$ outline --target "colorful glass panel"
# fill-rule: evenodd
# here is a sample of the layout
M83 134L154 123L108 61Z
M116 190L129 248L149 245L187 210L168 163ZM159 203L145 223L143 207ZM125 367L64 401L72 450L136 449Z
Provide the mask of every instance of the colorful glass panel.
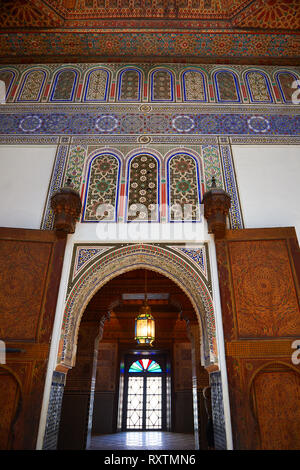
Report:
M156 361L149 359L141 359L132 363L129 369L130 374L131 373L138 373L145 372L158 373L162 372L162 370L160 366Z

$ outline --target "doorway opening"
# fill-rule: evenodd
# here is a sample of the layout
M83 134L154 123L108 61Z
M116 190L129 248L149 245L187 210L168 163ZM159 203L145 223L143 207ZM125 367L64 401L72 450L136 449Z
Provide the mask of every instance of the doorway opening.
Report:
M165 358L162 356L150 355L144 352L144 354L130 355L126 356L125 361L125 373L122 422L122 430L125 431L139 430L144 431L157 430L162 431L167 429L167 408L166 385L166 373Z
M63 399L58 446L59 449L111 448L109 436L126 434L128 439L128 434L141 433L149 437L151 433L165 433L169 436L182 436L194 442L192 449L197 447L196 440L202 439L201 447L205 448L205 429L207 418L202 396L202 388L209 386L209 376L200 359L200 329L195 311L188 297L180 287L171 280L158 272L148 270L148 302L155 320L156 335L153 346L137 345L134 337L135 319L144 300L144 289L145 269L134 269L114 278L101 288L90 300L81 319L78 335L76 365L68 372ZM172 446L161 438L161 446ZM196 337L191 342L191 330ZM196 340L197 348L193 347ZM197 374L197 380L193 377ZM173 447L161 447L167 449Z

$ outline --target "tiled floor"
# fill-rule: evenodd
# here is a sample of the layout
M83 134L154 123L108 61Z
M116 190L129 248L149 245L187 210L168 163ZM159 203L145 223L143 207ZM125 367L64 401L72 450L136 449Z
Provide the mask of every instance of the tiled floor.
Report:
M91 443L89 450L191 450L195 449L195 442L193 434L188 434L165 432L156 431L140 432L133 431L129 432L122 432L113 434L101 435L96 435L92 436Z

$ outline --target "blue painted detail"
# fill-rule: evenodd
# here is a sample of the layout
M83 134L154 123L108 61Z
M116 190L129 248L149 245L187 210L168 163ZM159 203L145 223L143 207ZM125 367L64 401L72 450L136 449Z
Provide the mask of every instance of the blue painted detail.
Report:
M140 134L158 134L157 127L154 119L155 127L151 129L151 120L145 119L144 115L129 113L125 115L117 113L111 114L98 114L94 112L77 113L69 112L42 113L37 110L33 113L12 113L6 112L6 108L2 107L0 117L0 134L15 135L94 135L111 134L115 135ZM300 134L300 117L295 110L295 114L266 114L260 115L252 113L227 113L187 114L183 116L178 114L170 114L167 120L165 114L152 114L151 117L163 118L160 122L160 134L177 135L181 134L206 135L291 135L296 136ZM190 128L184 127L183 124L190 124ZM132 128L129 126L132 120ZM25 120L27 126L23 125Z

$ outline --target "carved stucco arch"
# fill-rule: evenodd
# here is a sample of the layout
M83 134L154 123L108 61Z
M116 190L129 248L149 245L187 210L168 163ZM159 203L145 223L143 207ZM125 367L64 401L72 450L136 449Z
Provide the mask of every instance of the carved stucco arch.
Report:
M106 284L117 276L136 269L146 269L155 271L167 277L180 287L192 303L197 317L201 335L202 363L206 366L218 363L215 332L215 321L212 297L200 271L194 266L169 247L165 247L149 244L139 243L118 246L96 257L83 271L72 287L66 301L65 309L58 355L58 365L64 367L71 368L75 365L78 335L81 319L86 307L93 296Z

